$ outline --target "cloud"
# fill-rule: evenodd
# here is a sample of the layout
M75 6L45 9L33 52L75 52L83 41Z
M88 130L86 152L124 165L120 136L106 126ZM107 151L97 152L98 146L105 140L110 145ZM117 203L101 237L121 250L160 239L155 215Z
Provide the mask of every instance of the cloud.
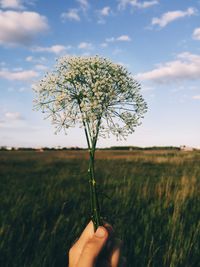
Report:
M14 130L19 127L23 127L26 126L27 122L25 118L22 116L20 112L4 111L2 115L0 114L1 115L0 122L0 128L3 129L7 129L11 130L12 129Z
M0 3L0 7L3 8L8 8L19 9L23 8L23 5L21 0L1 0Z
M36 58L38 57L28 56L25 58L26 63L27 62L32 62L40 64L45 62L48 60L46 58L42 56L43 57Z
M200 100L200 95L196 95L192 97L192 99L199 100Z
M27 56L25 59L26 62L32 63L34 64L34 68L35 70L41 72L39 71L44 71L48 70L47 61L47 59L46 58L42 56L43 57L39 57ZM26 91L22 89L23 90L18 90L21 92Z
M33 60L33 56L27 56L25 60L28 62L32 62Z
M98 22L99 24L103 24L107 21L105 21L105 17L108 17L111 13L111 8L108 6L106 6L101 9L96 11L98 18Z
M42 64L37 64L35 65L35 69L36 69L40 71L44 71L48 69L48 67Z
M123 41L128 42L126 41L131 41L131 38L127 35L123 35L119 36L116 40L119 41Z
M35 52L47 52L52 53L59 54L71 48L71 46L55 45L48 47L40 47L40 46L32 48L32 51Z
M172 22L181 18L188 17L189 17L196 14L196 9L195 9L191 7L185 11L181 11L179 10L167 12L165 13L159 18L154 17L151 24L154 25L158 25L162 28L166 26L168 24Z
M106 40L104 41L109 42L114 42L116 39L113 37L109 37L111 38L106 38Z
M199 80L200 78L200 55L192 54L188 52L185 52L178 55L177 54L177 59L173 61L167 62L150 71L142 73L137 74L136 78L142 81L147 80L152 81L156 83L164 83L177 82L185 80Z
M121 41L124 42L131 41L131 38L127 35L122 35L116 38L112 37L110 38L106 38L106 40L104 41L109 42Z
M6 119L13 120L24 120L24 119L19 112L6 112L4 115Z
M81 9L85 10L84 11L88 9L89 8L89 4L87 0L77 0L77 1L80 5Z
M25 87L21 87L17 90L21 93L22 93L26 91L28 89Z
M36 0L0 0L0 7L4 9L23 9L25 8L24 4L32 5L35 1Z
M61 19L64 21L68 20L79 21L81 20L79 14L79 10L77 9L72 9L68 10L68 11L61 14Z
M102 16L109 16L110 12L111 12L111 8L108 6L105 7L100 10L98 10L99 14Z
M136 0L119 0L118 10L119 9L124 9L128 6L131 6L136 8L143 9L151 7L160 3L159 2L158 0L144 1L143 2Z
M27 92L31 90L29 86L26 85L24 88L24 86L16 88L12 87L8 87L7 90L7 91L12 93L13 92L21 92L19 93Z
M66 20L77 21L77 22L81 21L80 13L86 14L86 12L89 8L89 4L87 0L75 0L79 3L79 7L78 8L74 8L68 9L68 11L67 12L63 12L60 17L61 17L62 21L65 22Z
M155 1L145 1L142 3L137 3L137 7L140 8L148 8L153 6L159 4L159 1L153 0Z
M196 28L193 32L193 39L198 40L200 40L200 28Z
M33 79L34 78L38 77L39 74L36 71L32 70L15 71L14 72L6 70L0 70L0 78L2 78L8 80L24 81L28 81Z
M48 23L46 17L42 16L39 14L35 12L30 12L26 11L22 12L12 11L5 11L5 12L0 10L0 44L21 44L25 45L29 44L33 40L36 35L47 30L48 28Z
M79 49L87 49L88 50L93 49L93 45L91 43L85 42L81 42L78 46Z

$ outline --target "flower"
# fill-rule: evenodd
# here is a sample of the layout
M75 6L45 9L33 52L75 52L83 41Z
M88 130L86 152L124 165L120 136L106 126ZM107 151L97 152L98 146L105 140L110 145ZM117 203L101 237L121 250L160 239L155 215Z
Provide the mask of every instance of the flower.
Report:
M95 230L102 224L96 187L94 162L95 164L95 153L97 140L99 135L105 137L111 133L119 138L124 137L133 132L135 127L140 124L140 119L146 111L147 107L145 102L140 93L140 86L134 79L130 73L123 67L99 56L93 57L61 57L58 61L55 71L46 74L46 76L34 86L36 97L35 101L37 109L42 109L42 112L47 113L47 117L50 117L57 128L56 132L62 129L66 130L78 124L83 126L86 136L90 156L88 169L90 190L91 214Z
M58 60L55 71L46 74L44 78L36 84L34 89L36 93L36 107L47 113L47 117L51 117L52 123L56 125L58 132L62 129L67 129L76 125L76 124L83 125L88 134L88 136L92 141L96 139L98 135L105 136L110 133L118 137L116 138L124 137L133 132L136 126L140 124L140 120L148 108L140 92L140 85L124 67L118 64L113 63L109 60L98 56L92 57L70 57L62 57Z

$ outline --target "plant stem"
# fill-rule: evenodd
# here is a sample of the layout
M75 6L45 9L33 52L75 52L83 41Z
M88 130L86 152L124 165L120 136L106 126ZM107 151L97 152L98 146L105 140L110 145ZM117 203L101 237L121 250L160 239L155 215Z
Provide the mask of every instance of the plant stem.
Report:
M91 211L91 215L94 226L94 230L96 231L99 226L102 225L102 220L100 216L100 211L98 198L97 193L95 175L95 170L94 166L95 160L95 154L97 139L99 130L100 122L100 118L98 121L97 127L97 131L96 135L93 140L90 130L90 128L87 122L83 118L83 114L80 105L80 100L78 100L79 109L80 109L82 116L82 120L87 141L90 159L89 160L89 166L88 170L89 176L90 198Z
M95 175L95 171L94 166L95 160L94 162L95 151L95 147L92 147L92 148L90 151L89 169L89 173L90 177L89 176L90 192L91 204L92 220L94 224L94 230L96 231L97 228L101 225L102 225L102 221L100 215L100 211L98 198L97 193Z

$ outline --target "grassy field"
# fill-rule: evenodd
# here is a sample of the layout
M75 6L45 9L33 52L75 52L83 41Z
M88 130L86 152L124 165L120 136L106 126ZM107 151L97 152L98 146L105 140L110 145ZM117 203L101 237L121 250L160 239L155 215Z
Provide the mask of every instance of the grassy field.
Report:
M97 151L96 175L99 186L102 213L105 219L113 225L118 235L124 242L124 248L123 253L128 261L128 267L200 267L200 151L184 152L172 150L163 150L161 151ZM87 151L48 151L44 152L2 151L0 157L0 267L67 267L67 252L70 246L82 230L90 218L89 201L89 192L87 178Z

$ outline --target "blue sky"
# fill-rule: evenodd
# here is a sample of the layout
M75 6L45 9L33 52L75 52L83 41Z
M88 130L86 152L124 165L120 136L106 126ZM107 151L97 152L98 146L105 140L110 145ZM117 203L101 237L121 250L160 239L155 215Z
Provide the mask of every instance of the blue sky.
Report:
M85 138L82 129L76 128L69 130L68 135L60 134L54 136L54 129L49 120L44 120L41 112L33 111L33 101L34 95L30 86L42 77L48 70L52 70L58 57L65 55L99 55L107 57L116 62L124 65L142 85L142 93L148 105L148 111L140 126L136 129L135 133L129 136L126 141L116 141L114 137L107 139L100 139L98 143L100 147L119 145L148 146L175 146L186 145L200 148L200 53L200 1L194 0L175 0L171 1L161 0L116 0L104 1L80 0L52 1L0 0L0 119L0 146L32 146L36 147L45 146L86 146Z

